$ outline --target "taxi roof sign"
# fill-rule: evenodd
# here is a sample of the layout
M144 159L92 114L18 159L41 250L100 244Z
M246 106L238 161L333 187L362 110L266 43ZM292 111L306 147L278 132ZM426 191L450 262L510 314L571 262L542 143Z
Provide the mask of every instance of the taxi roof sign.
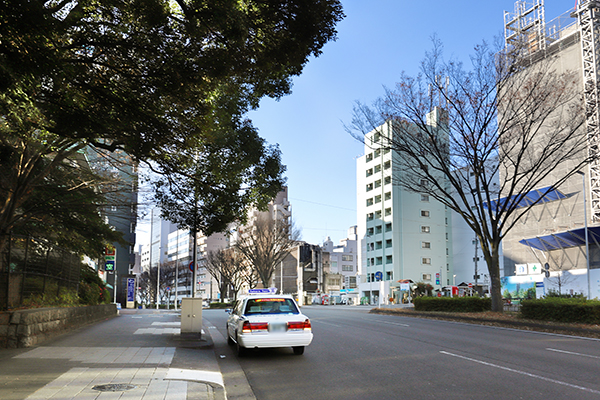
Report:
M251 289L247 292L251 295L254 294L276 294L277 292L277 288L273 287L274 288L267 288Z

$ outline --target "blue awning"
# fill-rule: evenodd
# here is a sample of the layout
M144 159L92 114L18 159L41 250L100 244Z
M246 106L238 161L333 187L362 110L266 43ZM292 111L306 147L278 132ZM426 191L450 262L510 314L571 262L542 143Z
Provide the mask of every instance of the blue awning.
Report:
M564 232L556 233L544 236L538 236L534 238L520 240L519 243L544 251L548 251L576 247L585 245L585 228L580 228L578 229L571 230ZM600 226L588 227L588 243L600 243Z
M526 207L535 203L539 204L542 203L546 203L562 199L568 197L558 190L549 186L542 188L533 190L524 195L514 195L510 197L511 201L512 202L516 201L517 197L522 196L517 205L517 208L521 208ZM502 204L507 201L507 197L492 201L492 206L495 211L497 204Z

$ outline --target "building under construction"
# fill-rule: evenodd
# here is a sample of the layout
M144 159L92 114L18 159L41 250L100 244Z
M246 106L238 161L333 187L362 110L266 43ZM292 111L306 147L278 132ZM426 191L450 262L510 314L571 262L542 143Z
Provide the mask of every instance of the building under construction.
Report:
M566 289L590 295L591 299L600 296L600 164L594 161L559 187L548 192L543 189L554 186L553 176L565 176L569 171L566 165L564 171L556 170L538 188L547 195L527 213L507 235L503 242L505 276L518 275L530 276L533 281L546 283L545 288ZM579 0L575 7L549 22L545 22L544 0L516 1L514 12L504 12L506 48L519 48L532 65L551 59L553 67L560 73L567 71L575 71L578 77L585 116L584 128L587 136L587 154L582 154L582 158L599 153L600 129L600 111L598 106L600 61L600 2L593 0ZM550 279L543 279L546 263L551 272ZM531 192L532 202L539 198L539 192Z

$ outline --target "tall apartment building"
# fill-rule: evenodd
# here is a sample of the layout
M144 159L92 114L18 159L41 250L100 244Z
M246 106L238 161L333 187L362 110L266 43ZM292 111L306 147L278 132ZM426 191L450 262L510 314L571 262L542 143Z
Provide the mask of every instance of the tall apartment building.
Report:
M342 239L338 245L334 245L333 241L328 237L321 246L323 257L323 268L325 275L325 292L338 292L334 294L345 294L353 296L355 302L359 300L358 283L360 280L360 273L358 260L357 235L357 226L353 226L348 229L348 234L346 238Z
M592 298L600 296L600 248L596 239L600 232L600 164L594 163L581 170L582 175L576 174L559 187L552 191L528 212L506 236L503 244L505 275L518 275L522 285L527 280L533 285L537 282L544 282L544 287L558 289L557 282L563 280L563 292L566 286L575 292L588 293L588 284L592 282L590 289ZM545 63L556 72L576 71L586 111L587 123L581 129L588 134L588 151L597 151L597 142L600 138L598 122L600 114L597 95L599 79L600 35L600 22L596 0L579 0L575 8L548 22L544 21L544 0L516 1L514 13L505 13L505 38L508 47L516 40L526 39L528 56L532 66L538 63ZM564 165L557 169L539 184L539 189L552 187L557 176L565 176L572 166ZM553 277L544 279L540 266L548 263ZM535 190L529 193L532 199L540 198ZM589 251L586 251L585 230L588 234ZM589 255L590 276L586 273ZM584 150L581 156L582 161L587 154Z
M98 273L108 285L111 298L125 306L127 291L127 277L133 274L136 261L135 256L136 229L137 221L138 186L138 176L137 163L128 155L122 152L106 153L97 149L87 148L86 153L90 166L97 172L112 180L101 190L106 190L107 203L101 212L106 222L116 231L122 233L126 244L116 242L110 244L116 251L113 267L107 268L106 263L100 262L102 270Z
M168 235L177 230L177 225L171 222L161 218L161 211L157 208L153 208L151 211L150 226L150 266L154 267L167 261L168 255Z
M365 154L357 160L357 188L358 254L362 277L359 289L362 297L372 304L386 303L391 299L395 302L400 302L404 296L401 290L399 280L430 283L439 289L452 283L452 248L451 213L441 204L426 194L409 192L400 185L403 175L401 159L398 152L382 147L382 136L394 136L393 121L388 121L365 136ZM429 115L430 125L441 126L441 110L436 108Z
M174 286L171 291L171 301L174 301L175 295L179 301L184 297L192 297L192 273L190 266L193 259L193 238L190 234L189 230L176 230L168 235L168 244L167 261L175 265L179 265L177 292ZM219 298L218 286L216 280L211 276L203 265L206 259L208 252L214 252L229 247L229 238L224 233L216 233L208 237L199 232L197 235L197 257L198 263L196 289L196 297L200 297L208 300L215 300Z

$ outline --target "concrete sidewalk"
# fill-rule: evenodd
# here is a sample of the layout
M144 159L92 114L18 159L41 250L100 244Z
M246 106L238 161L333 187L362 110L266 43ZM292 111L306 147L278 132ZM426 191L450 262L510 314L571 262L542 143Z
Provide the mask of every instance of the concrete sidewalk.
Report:
M217 400L226 399L222 376L214 352L212 339L207 330L200 334L180 334L179 313L173 311L153 310L121 310L120 316L64 335L37 347L25 349L0 350L0 398L4 400L89 399L132 399Z

